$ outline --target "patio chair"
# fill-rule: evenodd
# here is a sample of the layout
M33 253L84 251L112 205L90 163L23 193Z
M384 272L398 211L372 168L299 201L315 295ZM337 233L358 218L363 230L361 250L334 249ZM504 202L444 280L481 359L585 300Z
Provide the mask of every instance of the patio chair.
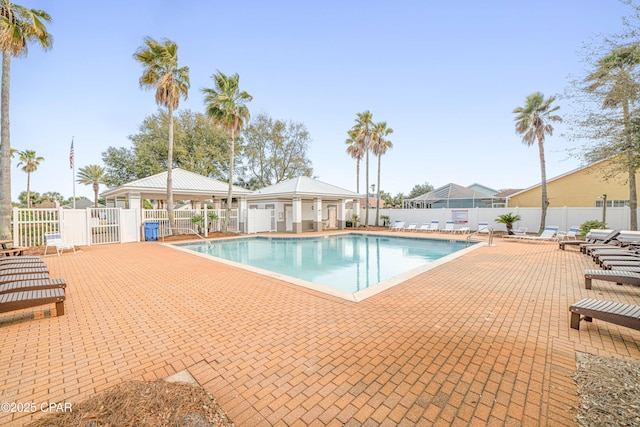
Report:
M414 223L411 224L402 230L406 231L416 231L417 224L415 223Z
M389 226L389 230L392 231L399 231L403 229L405 224L405 222L404 221L396 220L394 223Z
M439 221L437 220L432 220L427 231L439 231Z
M55 303L57 316L64 316L64 310L65 292L63 288L54 288L52 289L46 289L23 291L0 294L0 313L2 313L49 304Z
M19 257L15 257L7 258L9 257L0 258L0 266L9 265L17 263L23 264L24 263L40 263L44 264L44 261L40 257L36 256L21 256Z
M429 231L430 225L431 224L426 223L422 223L420 227L417 228L417 231Z
M56 250L58 257L66 249L71 249L75 254L75 248L73 244L69 244L64 242L61 234L57 233L50 233L44 234L45 240L45 250L44 255L46 255L48 248L54 246Z
M579 330L581 319L591 323L593 318L598 319L637 330L640 330L640 306L600 300L595 300L586 298L579 301L570 306L571 318L570 324L571 328Z
M454 229L454 233L458 233L465 234L470 232L470 228L468 226L464 226L456 229Z
M21 273L23 274L0 275L0 284L12 282L23 281L35 280L44 279L48 279L50 278L48 273Z
M560 248L564 250L566 245L578 245L581 252L586 253L588 248L595 245L605 246L614 246L616 237L620 234L620 230L592 230L587 233L585 241L578 240L564 241L560 243Z
M538 236L523 236L518 240L525 241L551 241L559 239L556 235L558 230L558 226L547 226L542 233Z
M512 234L508 234L501 236L504 238L519 238L527 235L528 228L526 227L520 227L516 230L512 230Z
M39 280L19 281L0 284L0 294L3 294L13 292L35 290L59 288L66 288L66 282L62 279L37 279Z
M0 275L14 274L18 274L21 272L35 273L42 272L48 272L48 268L46 264L32 263L14 263L12 264L4 265L0 265Z
M478 222L478 226L477 233L480 234L489 234L490 232L489 223L487 222Z
M441 231L454 233L455 231L455 223L452 221L447 221L445 224L445 228Z
M614 282L618 285L627 284L639 287L640 285L640 273L628 271L614 270L584 270L585 285L585 289L592 289L592 279L598 280Z

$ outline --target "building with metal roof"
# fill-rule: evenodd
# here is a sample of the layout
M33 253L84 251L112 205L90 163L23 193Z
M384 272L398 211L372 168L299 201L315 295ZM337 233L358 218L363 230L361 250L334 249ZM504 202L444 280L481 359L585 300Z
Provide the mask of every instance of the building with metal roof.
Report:
M496 197L497 191L493 190L488 187L475 184L469 187L462 186L452 183L450 183L439 188L411 199L404 200L404 207L410 209L460 208L493 207L501 207L505 206L505 197ZM481 187L484 191L478 190ZM491 193L485 192L490 190Z

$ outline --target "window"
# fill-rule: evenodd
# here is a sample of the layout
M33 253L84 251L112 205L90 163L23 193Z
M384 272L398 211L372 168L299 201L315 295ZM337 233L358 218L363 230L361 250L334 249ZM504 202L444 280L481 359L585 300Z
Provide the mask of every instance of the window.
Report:
M629 201L627 200L607 200L607 207L625 207L629 206ZM595 203L595 207L603 207L603 201L602 199L598 199Z

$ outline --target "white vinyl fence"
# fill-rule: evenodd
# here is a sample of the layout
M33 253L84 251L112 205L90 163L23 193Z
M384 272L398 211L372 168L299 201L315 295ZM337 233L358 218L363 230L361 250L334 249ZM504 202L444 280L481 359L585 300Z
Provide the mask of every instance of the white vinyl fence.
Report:
M516 207L512 208L427 209L380 209L380 215L389 215L390 221L401 220L407 224L414 223L418 224L429 223L433 220L439 220L440 228L444 228L446 221L457 221L456 228L467 226L473 230L477 229L478 222L487 222L497 231L506 231L505 225L496 223L495 219L500 215L510 213L519 215L523 218L513 226L517 227L527 227L529 232L538 232L541 218L541 208L521 208ZM579 226L589 220L602 220L603 208L563 208L547 208L546 225L557 225L561 231L566 231L572 226ZM607 207L606 212L606 224L609 229L630 229L630 211L628 207ZM376 208L369 210L369 225L375 225ZM361 210L360 219L364 222L366 208ZM378 225L383 225L380 219ZM461 222L466 218L466 223Z
M119 208L55 209L25 209L13 208L13 230L14 246L37 246L44 243L44 235L48 233L60 233L65 243L81 246L111 243L120 243L140 241L140 223L139 211Z

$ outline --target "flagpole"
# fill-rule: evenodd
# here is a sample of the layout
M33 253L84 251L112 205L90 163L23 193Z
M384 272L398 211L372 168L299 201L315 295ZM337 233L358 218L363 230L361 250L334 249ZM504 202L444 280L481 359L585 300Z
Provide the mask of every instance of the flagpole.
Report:
M71 145L70 158L71 165L73 172L72 178L73 186L73 209L76 209L76 202L75 181L75 171L74 150L74 138L72 135L72 141Z

